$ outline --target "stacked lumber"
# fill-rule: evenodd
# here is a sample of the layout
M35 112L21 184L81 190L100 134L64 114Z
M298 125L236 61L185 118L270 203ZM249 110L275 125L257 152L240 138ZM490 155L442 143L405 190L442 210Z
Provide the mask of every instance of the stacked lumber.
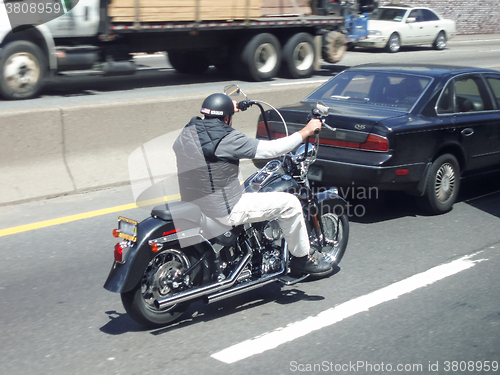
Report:
M260 13L262 17L267 16L290 15L309 15L312 13L311 6L311 0L262 0L262 4Z
M108 14L111 18L112 22L177 22L188 21L233 20L251 18L259 18L261 15L260 11L262 0L112 0L108 8ZM136 4L140 5L136 9Z

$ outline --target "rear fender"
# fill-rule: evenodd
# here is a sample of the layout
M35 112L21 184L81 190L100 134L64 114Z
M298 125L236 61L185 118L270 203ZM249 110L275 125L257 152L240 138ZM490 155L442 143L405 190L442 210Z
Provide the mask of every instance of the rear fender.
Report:
M142 222L138 226L137 241L129 250L124 263L119 263L115 261L104 285L105 289L112 292L123 293L132 290L141 279L145 268L157 253L153 252L149 243L150 240L162 237L167 233L175 229L173 221L164 221L150 217ZM200 243L192 246L200 255L207 250L208 245L205 243ZM164 243L162 248L181 248L177 239L172 241Z
M142 276L143 271L154 255L148 242L150 239L159 237L165 232L174 229L173 222L167 222L153 218L149 218L138 224L137 242L129 249L124 263L120 263L115 261L108 277L103 287L112 292L122 293L130 290L135 286Z

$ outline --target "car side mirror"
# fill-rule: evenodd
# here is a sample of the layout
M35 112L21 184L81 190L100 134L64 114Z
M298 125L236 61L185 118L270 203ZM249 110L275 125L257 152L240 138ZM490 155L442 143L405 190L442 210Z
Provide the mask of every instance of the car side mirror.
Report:
M406 22L407 23L412 23L416 22L416 18L414 17L409 17Z

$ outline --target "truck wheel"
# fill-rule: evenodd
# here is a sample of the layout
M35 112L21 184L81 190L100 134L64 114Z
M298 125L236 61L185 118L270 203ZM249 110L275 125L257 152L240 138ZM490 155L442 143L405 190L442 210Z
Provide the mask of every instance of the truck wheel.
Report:
M447 41L445 33L442 31L440 31L435 40L433 44L433 48L437 50L442 50L446 48L446 45Z
M275 77L280 69L282 57L281 45L278 40L274 35L267 33L262 33L254 36L244 45L241 55L241 61L246 68L245 70L247 78L254 81L260 81L269 80Z
M460 184L460 169L457 159L452 154L443 154L436 159L429 169L427 176L427 180L425 189L424 196L420 197L417 201L424 210L432 214L441 214L450 211L457 198Z
M208 69L209 65L208 59L204 52L184 51L168 51L168 58L170 63L174 69L181 73L188 74L202 74Z
M28 41L16 41L6 45L0 58L0 96L9 100L34 98L40 92L47 70L47 63L44 55L41 49L33 43Z
M323 36L322 41L322 56L323 60L329 63L336 63L340 61L343 57L347 49L346 39L344 34L335 31L331 31Z
M283 50L283 71L285 75L294 78L308 78L313 74L315 57L314 39L309 33L299 33L292 36L285 44Z
M389 39L385 48L387 52L394 53L398 52L401 46L401 41L399 35L400 34L394 33L389 37Z

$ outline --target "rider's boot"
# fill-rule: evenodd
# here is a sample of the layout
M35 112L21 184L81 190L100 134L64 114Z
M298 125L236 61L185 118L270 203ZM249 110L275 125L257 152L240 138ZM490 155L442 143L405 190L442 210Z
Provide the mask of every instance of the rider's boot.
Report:
M325 258L321 253L317 252L313 255L308 255L301 257L293 257L290 261L290 268L294 273L311 274L315 276L325 276L329 274L333 271L333 264L327 260Z

